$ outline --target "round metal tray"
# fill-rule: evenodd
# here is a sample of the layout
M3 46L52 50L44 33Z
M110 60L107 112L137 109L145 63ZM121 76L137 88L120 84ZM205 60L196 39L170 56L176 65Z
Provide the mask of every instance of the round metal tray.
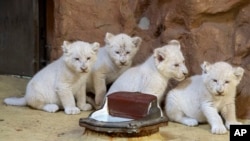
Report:
M107 110L107 106L106 102L102 108L102 109L93 112L86 118L80 118L79 123L79 125L93 131L107 134L111 136L124 136L128 137L141 136L149 135L155 133L159 131L159 127L164 126L166 126L168 122L167 117L164 116L160 107L156 106L152 106L149 111L148 115L140 119L135 120L109 116ZM101 120L102 118L106 120Z

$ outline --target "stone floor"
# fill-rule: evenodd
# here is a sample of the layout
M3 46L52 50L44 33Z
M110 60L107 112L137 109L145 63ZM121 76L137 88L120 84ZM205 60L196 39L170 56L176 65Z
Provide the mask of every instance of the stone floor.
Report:
M127 138L115 137L113 138L102 134L89 131L84 132L84 128L79 126L78 122L80 118L88 116L90 112L82 112L78 115L67 115L62 111L55 113L49 113L29 108L30 107L19 107L7 106L3 103L3 99L7 97L14 96L20 96L24 95L25 89L28 79L26 78L21 78L14 76L8 76L0 75L0 140L5 141L62 141L79 141L86 140L90 141L93 140L104 141L108 140L123 141L129 141L150 140L159 141L161 140L168 141L229 141L229 133L222 135L214 135L210 133L210 128L208 124L200 125L196 127L188 127L180 124L169 122L168 126L161 127L159 132L148 136L141 137ZM240 120L244 123L250 124L250 120Z

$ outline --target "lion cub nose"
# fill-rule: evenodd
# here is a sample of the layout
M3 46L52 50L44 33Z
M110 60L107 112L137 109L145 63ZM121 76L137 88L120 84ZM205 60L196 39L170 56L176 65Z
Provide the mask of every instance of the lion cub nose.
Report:
M183 72L183 75L187 76L188 74L188 72Z
M223 91L217 90L217 94L220 95L221 95L225 92L222 90Z
M126 61L120 61L121 66L122 65L125 65L126 63Z
M87 67L82 67L80 68L83 72L87 72Z

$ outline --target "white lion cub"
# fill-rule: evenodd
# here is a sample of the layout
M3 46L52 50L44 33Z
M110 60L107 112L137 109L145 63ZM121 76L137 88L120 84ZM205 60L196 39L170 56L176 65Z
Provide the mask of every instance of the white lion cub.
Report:
M125 72L114 82L109 91L108 94L119 91L141 92L154 95L158 98L159 102L162 101L163 95L166 88L168 84L168 80L172 78L177 79L175 80L181 81L185 79L185 76L189 73L185 65L184 60L185 60L180 49L180 45L179 41L175 40L171 40L168 44L162 47L155 49L153 55L147 59L144 63L138 66L129 69Z
M90 71L96 59L97 53L100 45L96 42L92 44L87 43L82 41L76 41L72 43L64 40L62 47L63 51L63 55L57 60L53 62L37 73L28 83L25 96L21 98L16 98L14 97L5 99L4 102L8 105L24 106L27 105L37 109L43 110L49 112L55 112L59 110L59 108L64 108L65 114L76 114L80 113L80 109L83 110L90 110L92 106L86 103L86 81ZM77 101L77 107L75 101L75 97Z
M148 58L143 64L133 67L124 72L112 85L109 90L107 94L108 95L114 92L125 91L134 92L138 92L155 95L158 99L158 103L162 102L164 92L168 84L169 79L173 78L181 82L185 77L187 75L188 71L184 63L184 58L180 48L180 43L176 40L171 40L168 44L162 47L154 49L153 55ZM116 120L116 117L109 116L108 113L107 102L106 102L102 109L92 114L92 118L99 120ZM105 115L108 117L104 119L99 119L99 114Z
M139 37L131 37L127 35L122 33L117 35L114 35L110 33L106 33L105 40L106 45L100 49L98 53L98 57L96 62L94 65L87 83L87 91L95 94L95 102L96 106L100 106L102 103L104 99L104 97L107 91L106 86L116 80L118 76L124 72L126 70L131 67L133 58L137 52L142 41L143 40Z
M165 109L168 116L170 120L184 124L188 126L193 126L198 125L199 122L208 122L211 127L211 132L215 134L223 134L227 132L222 119L219 114L220 113L225 120L226 127L229 129L230 124L242 124L236 120L235 107L235 103L236 87L239 83L242 77L244 72L243 68L239 67L233 67L227 63L223 62L218 62L214 64L209 64L208 62L204 62L201 67L203 71L202 75L196 75L189 78L182 82L174 89L169 92L166 98L166 102Z

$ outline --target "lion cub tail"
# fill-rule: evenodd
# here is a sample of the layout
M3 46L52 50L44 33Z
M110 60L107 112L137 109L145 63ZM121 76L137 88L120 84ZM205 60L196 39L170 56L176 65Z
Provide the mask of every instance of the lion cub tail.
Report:
M8 98L4 99L4 103L8 105L19 106L23 106L27 105L26 99L23 97L19 98L15 97L10 97L12 98Z

